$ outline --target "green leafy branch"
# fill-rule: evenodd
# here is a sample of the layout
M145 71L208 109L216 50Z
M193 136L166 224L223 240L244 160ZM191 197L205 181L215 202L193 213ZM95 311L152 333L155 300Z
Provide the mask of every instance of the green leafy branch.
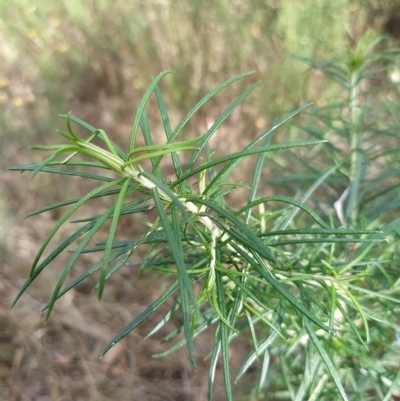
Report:
M96 271L101 272L97 287L99 299L103 295L106 281L126 263L137 248L143 245L150 245L150 250L139 266L142 272L153 269L165 275L170 284L157 300L110 341L103 354L135 328L174 295L176 300L170 310L150 334L154 333L168 321L177 310L181 310L185 337L162 355L166 356L186 344L191 362L195 366L193 340L211 325L216 323L215 345L210 355L209 396L211 400L217 360L221 354L228 400L233 398L230 378L229 345L243 330L250 329L253 348L237 375L239 379L259 357L264 356L264 365L269 363L269 350L275 341L289 341L293 334L285 329L290 321L299 334L306 331L342 398L347 400L339 375L322 343L341 331L343 324L335 317L339 308L356 337L364 345L369 339L368 318L374 318L372 313L367 314L351 292L364 292L356 284L366 275L365 271L354 271L351 280L347 273L362 266L361 259L343 266L333 263L335 247L341 252L340 244L372 245L383 240L379 231L365 230L336 229L321 219L313 209L306 204L308 198L337 168L326 171L300 201L282 195L256 198L266 154L270 152L286 151L305 146L321 146L326 140L303 141L271 145L272 134L287 121L301 112L306 106L293 112L259 135L241 151L216 158L210 156L200 164L201 151L209 146L209 141L221 125L255 88L254 84L230 104L206 133L197 138L179 142L174 141L194 114L219 91L250 74L239 75L218 86L197 103L173 131L158 83L168 72L164 72L154 79L141 100L132 127L128 151L124 152L104 132L71 115L62 115L66 120L68 133L58 132L70 143L33 148L54 153L37 165L13 168L18 171L31 171L33 178L38 172L70 175L103 182L100 186L83 196L54 204L32 212L31 216L64 206L70 206L47 236L34 259L29 277L14 300L13 305L51 262L70 245L80 240L60 276L46 309L48 319L57 300ZM233 186L228 177L244 159L254 154L258 157L246 205L237 211L229 207L223 188ZM57 232L77 210L92 199L116 196L116 201L102 214L74 221L85 223L42 260L42 256ZM115 234L121 215L135 215L155 208L159 216L139 238L127 241L116 241ZM166 144L154 145L146 110L148 100L153 93L156 97L166 136ZM64 287L65 283L80 254L88 252L103 252L102 260ZM160 162L166 156L171 157L176 179L169 182L161 171ZM109 219L108 240L89 249L90 242ZM309 228L290 228L300 210ZM87 167L110 170L117 178L86 172ZM89 131L88 139L81 138L73 131L71 122ZM184 170L179 156L179 152L193 152ZM363 318L364 334L352 321L355 313ZM138 148L135 143L140 126L146 145ZM267 337L258 343L256 325L261 325ZM146 171L139 163L150 159L152 172ZM262 369L259 389L267 379L266 368ZM196 298L193 288L194 281L202 286ZM315 333L314 326L323 332L323 340ZM178 330L167 335L167 342L178 334ZM75 159L80 155L90 157L90 161ZM285 205L278 211L274 210L275 203ZM191 177L198 177L198 182L191 185ZM348 313L343 302L355 311ZM96 138L102 142L102 146L92 143ZM139 199L129 199L134 192Z

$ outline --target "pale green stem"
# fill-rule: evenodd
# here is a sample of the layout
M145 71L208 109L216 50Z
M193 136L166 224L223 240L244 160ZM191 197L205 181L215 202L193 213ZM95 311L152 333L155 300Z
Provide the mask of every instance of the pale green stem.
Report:
M351 75L351 83L349 103L350 113L350 123L351 151L350 182L350 195L347 210L350 221L352 227L356 227L359 211L359 201L360 185L362 176L363 160L362 146L363 144L363 137L360 125L360 115L361 111L358 102L358 92L359 90L358 75L357 71L353 71Z
M182 204L186 209L190 213L196 215L199 222L204 226L211 231L213 239L215 239L219 237L221 241L225 241L231 238L225 233L214 223L212 219L206 216L199 214L204 211L202 207L198 207L192 202L188 199L184 198L181 198ZM134 181L149 189L156 187L154 183L142 175L141 175L139 171L129 166L126 166L124 171L125 175L132 177ZM163 200L171 202L170 198L161 188L157 188L160 196ZM228 248L235 252L236 252L234 248L228 243ZM238 246L243 250L243 246L242 248L239 244ZM175 194L177 197L179 196Z

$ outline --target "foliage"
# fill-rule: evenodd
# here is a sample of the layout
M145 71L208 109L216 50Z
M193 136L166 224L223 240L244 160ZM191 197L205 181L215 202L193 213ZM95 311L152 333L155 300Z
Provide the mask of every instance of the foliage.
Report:
M367 266L368 278L364 282L364 293L353 292L370 322L370 336L368 349L352 344L352 354L360 358L359 362L352 361L352 370L347 370L347 378L355 394L359 394L360 399L365 399L372 394L383 399L389 399L391 392L387 393L375 379L381 377L382 382L391 383L390 377L393 373L393 361L397 352L385 347L392 342L395 333L387 327L398 330L398 309L394 304L382 303L368 291L374 291L390 295L398 295L399 225L399 191L398 168L399 137L398 130L399 90L398 71L399 49L385 49L383 37L376 38L369 32L363 36L353 49L337 52L335 57L328 60L300 58L315 70L328 76L336 85L338 95L327 104L309 109L303 113L304 120L296 125L315 139L330 139L329 145L321 148L320 152L305 154L300 158L293 160L287 171L292 170L293 175L275 179L273 184L290 188L293 179L299 185L310 181L310 177L317 177L329 160L339 167L325 182L319 193L309 197L314 209L325 219L334 216L336 222L344 227L369 229L378 228L384 232L386 240L375 247L365 244L347 247L347 255L343 254L340 259ZM359 374L366 363L370 368ZM341 363L345 366L349 362L344 359ZM381 350L371 354L370 349Z
M281 395L295 400L364 399L377 396L388 401L399 383L396 360L399 351L391 344L391 329L399 330L395 315L399 302L397 272L398 248L397 183L384 164L373 168L376 159L391 164L394 146L387 150L386 143L395 143L397 138L393 106L386 103L382 109L385 117L374 126L369 105L376 111L376 88L363 88L364 81L393 67L396 52L371 53L379 43L366 36L346 57L318 64L318 68L337 82L348 95L346 101L309 111L312 124L303 128L317 139L271 144L275 131L300 113L310 110L310 104L298 109L275 123L238 152L219 157L211 149L210 140L221 125L258 85L254 83L224 110L203 136L179 142L174 142L189 120L220 91L250 74L243 74L226 81L204 96L173 129L159 85L166 72L154 79L143 95L133 122L129 143L125 150L116 145L106 133L71 115L65 115L67 132L58 132L68 143L34 148L54 152L39 164L17 168L13 170L65 174L98 181L102 184L84 196L42 208L31 215L70 205L44 242L33 263L30 275L13 304L61 252L75 242L76 247L62 273L46 308L49 317L56 301L90 275L98 271L98 296L102 297L106 282L141 246L147 253L139 265L141 274L149 270L159 271L169 284L156 301L137 317L106 346L104 354L173 296L175 300L169 311L148 335L154 335L179 309L184 325L163 339L169 342L183 331L185 336L157 358L167 356L185 345L192 363L196 366L194 340L205 330L215 325L215 344L210 354L209 395L211 400L217 362L221 357L227 397L233 399L228 349L236 338L246 336L251 339L252 348L236 375L238 381L258 359L262 365L257 390L258 396ZM298 159L316 178L302 196L259 196L263 169L271 158L293 158L295 149L309 148L314 160ZM79 227L45 258L41 258L54 235L83 204L98 197L115 197L112 204L105 213L74 221ZM118 223L122 216L132 217L154 210L158 213L154 219L149 212L149 228L139 237L121 241L115 238ZM147 104L154 94L165 132L165 144L156 146L147 114ZM80 254L88 252L103 252L102 260L70 283L64 285ZM232 183L229 178L242 161L252 155L258 155L250 184ZM236 209L229 205L229 196L238 187L248 188L248 195L244 205ZM90 245L97 232L110 221L107 241ZM169 157L174 169L173 177L167 177L159 165ZM348 144L348 153L338 146L337 137L327 136L326 127ZM333 166L318 166L318 154L333 161ZM85 129L90 134L85 139L75 132L73 123ZM377 213L375 203L384 196L383 205L383 213ZM343 187L350 197L344 210L345 196L336 196ZM146 145L138 146L139 127ZM385 178L388 185L382 190L377 187ZM398 91L395 84L380 89ZM338 220L334 217L332 206L335 201ZM193 288L195 282L201 287L197 295ZM184 163L185 152L192 152Z

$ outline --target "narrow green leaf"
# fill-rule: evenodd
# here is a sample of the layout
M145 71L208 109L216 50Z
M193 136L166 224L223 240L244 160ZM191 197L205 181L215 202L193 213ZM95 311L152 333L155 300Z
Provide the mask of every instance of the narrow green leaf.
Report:
M67 115L59 114L59 117L66 119L69 118L70 120L88 131L93 134L97 129L89 124L78 118L71 115ZM110 141L111 145L112 143L112 148L115 149L119 157L125 161L127 160L127 156L115 143ZM103 135L104 131L100 129L98 136L103 142L106 142L104 137Z
M291 198L284 196L268 196L256 200L248 204L238 211L236 214L241 214L247 210L262 203L274 201L282 202L290 204L297 207L301 209L311 216L315 222L319 224L322 227L326 229L330 229L329 225L325 224L311 208L306 205L302 202L297 201Z
M137 133L142 116L148 101L152 93L155 89L162 78L173 71L166 71L161 73L153 80L148 88L144 94L138 108L132 127L130 137L130 148L129 146L130 153L135 147Z
M229 309L229 313L228 320L231 326L235 327L236 320L238 319L240 311L241 311L243 303L243 294L241 290L239 289L238 288L234 294L231 294L234 296L234 300L233 304ZM229 336L229 340L230 342L231 338L238 334L235 334L237 333L231 331L230 335ZM241 279L242 284L244 284L246 280L244 276ZM239 333L240 335L240 330L237 330ZM219 252L220 251L217 251L217 256ZM220 256L218 256L218 259L220 259Z
M31 269L30 275L31 277L41 256L49 243L59 229L78 208L95 195L103 191L111 186L117 185L117 184L121 183L121 180L115 180L105 184L95 189L84 196L72 207L63 215L45 239L34 260Z
M261 173L263 168L266 154L264 153L259 154L259 155L255 166L253 180L252 179L251 189L248 197L247 204L251 203L255 200L259 183L261 177ZM251 215L251 209L248 209L245 216L245 224L248 225ZM269 146L272 139L272 135L265 137L264 146Z
M271 134L278 128L287 121L292 118L311 105L312 104L308 104L291 113L268 129L262 133L243 149L242 152L245 152L251 149L261 141L267 137ZM225 166L221 169L217 175L213 178L205 189L204 193L208 193L215 185L219 181L224 179L243 159L239 158L234 158ZM264 147L268 147L269 142L267 141ZM269 145L273 148L274 148L274 145Z
M316 393L311 391L311 387L314 382L318 388L324 380L325 376L322 375L321 368L323 368L319 354L315 351L315 347L311 341L308 341L307 348L305 365L303 378L297 392L296 397L293 401L314 401L318 400L315 397Z
M339 282L337 282L337 284L347 295L351 300L358 311L359 312L363 322L366 336L366 342L369 343L370 341L369 329L368 322L365 315L363 310L360 304L350 291L343 285Z
M158 86L155 89L156 98L157 98L158 105L162 119L165 133L167 138L167 144L173 143L174 137L172 131L168 114L161 92ZM178 154L172 151L171 156L172 160L175 171L176 176L179 178L182 174L182 169L180 160ZM161 156L156 159L155 164L158 167L161 162L162 158Z
M120 156L117 150L116 149L116 145L111 141L107 135L104 130L98 130L98 134L97 134L105 143L112 154L117 157L120 158Z
M210 316L203 316L204 322L199 325L194 331L193 338L195 338L200 334L206 330L207 328L216 323L220 320L218 315L215 313ZM179 349L186 344L186 338L185 337L165 352L158 354L154 354L153 357L157 359L166 357L170 355ZM170 334L164 338L162 342L165 342L176 335L182 329L177 329L174 334ZM214 309L211 310L214 312Z
M135 150L141 151L137 148L131 151L128 156L128 162L123 166L131 165L142 160L150 159L153 167L151 172L156 175L160 179L162 180L162 175L161 171L159 167L155 167L155 162L154 157L159 156L159 152L155 152L152 154L147 154L133 158L134 153L135 155ZM144 140L146 145L145 148L149 148L153 147L153 140L151 134L147 111L146 107L144 107L142 115L140 121L140 125Z
M259 355L258 346L258 342L254 326L252 321L251 316L248 310L246 309L245 308L245 313L248 323L253 343L254 350L256 354L257 360Z
M392 328L393 329L400 332L400 325L396 324L396 322L395 321L387 320L384 316L380 316L369 309L367 307L363 306L363 312L366 318L373 320L379 323ZM343 296L339 293L337 293L337 298L338 298L344 302L350 307L358 312L358 310L354 303L347 298Z
M285 359L282 355L279 359L279 362L282 368L282 378L287 388L289 395L290 400L294 400L295 398L295 391L288 375L290 371Z
M262 322L264 323L272 329L276 331L284 340L286 338L280 333L279 329L272 324L268 319L264 317L262 313L259 312L248 303L244 301L243 300L243 305L245 309L246 312L249 311L255 316ZM264 305L262 309L262 310L267 311L269 310L269 306L265 304Z
M48 146L42 145L32 146L29 148L33 150L46 151L56 150L59 151L69 151L64 149L70 149L72 146L72 149L76 149L75 145L67 145L61 144L57 144L55 145L46 145ZM51 155L50 157L54 158L55 156L56 155Z
M75 140L79 139L72 129L71 124L71 116L70 111L67 115L66 119L66 123L68 131L74 140Z
M204 322L197 327L194 331L193 338L195 338L210 326L220 321L219 316L215 313L215 309L211 308L207 313L203 314L203 318ZM164 353L153 355L154 358L161 358L166 357L170 355L174 352L181 347L186 344L186 339L182 339L170 349ZM229 339L229 343L239 336L237 333L231 332ZM240 306L240 302L235 304L231 311L237 313L232 315L233 318L238 313L238 309L235 309L236 306ZM252 318L253 325L261 320L256 316ZM242 323L240 326L240 331L242 331L247 325ZM217 328L216 339L219 332L218 326ZM261 315L265 317L266 313L264 313ZM230 320L233 325L233 321L231 318ZM266 312L270 314L270 311Z
M133 252L133 248L130 248L114 265L106 275L105 280L106 280L114 274L121 266L125 264L125 262L129 259ZM108 257L108 263L111 262L114 258L114 254L113 254ZM100 285L100 281L99 284L98 282L94 288L94 289L98 289Z
M243 292L245 294L257 304L261 309L265 311L267 309L268 309L266 305L261 302L256 296L255 293L245 286L245 284L231 276L230 278ZM279 334L282 338L284 338L277 327L272 324L269 320L265 318L253 308L252 307L251 309L250 305L246 306L246 312L247 314L247 309L251 310L252 312L258 316L259 320L260 320L266 324L273 330ZM256 346L255 349L257 348Z
M228 326L222 322L219 326L220 333L221 347L222 357L223 373L224 377L226 394L229 401L233 401L232 390L231 386L230 373L229 350L229 341ZM218 271L216 271L216 284L217 298L219 309L225 321L227 318L225 300L225 296L223 288L222 274Z
M136 148L129 154L129 158L130 157L137 153L144 152L148 152L165 151L167 155L167 153L179 151L186 148L191 146L200 141L201 141L204 135L199 136L199 137L189 140L176 143L168 143L161 145L150 145ZM198 148L193 148L196 149Z
M329 373L332 377L335 383L336 387L340 394L343 401L349 401L342 385L339 377L330 358L321 342L319 340L314 330L309 322L304 318L304 325L309 335L311 340L315 346L323 361Z
M97 220L91 229L73 253L67 264L64 269L58 281L54 290L48 307L48 311L46 316L46 320L48 319L54 306L54 304L57 299L58 294L60 290L71 270L78 258L89 242L102 226L110 217L114 211L115 206L112 206Z
M73 145L56 145L55 144L54 149L58 149L56 152L48 157L42 162L38 164L32 174L31 179L32 179L41 171L51 162L58 156L64 153L78 150L77 146ZM51 149L38 149L41 150L53 150Z
M102 260L96 264L79 276L64 288L57 296L56 301L60 298L66 293L92 274L101 268L102 264ZM116 265L120 264L121 265L129 258L130 254L130 247L126 247L121 249L114 253L110 256L109 261L111 261L123 255L120 259L116 264ZM46 310L50 305L47 304L42 310L42 312Z
M360 332L357 327L354 323L354 318L349 315L346 310L341 304L341 303L337 301L335 306L337 307L343 316L350 327L350 328L356 336L357 338L367 351L368 350L369 350L367 345L362 337Z
M372 291L367 289L352 285L350 283L346 283L346 287L348 287L360 292L367 294L373 297L374 298L380 298L391 301L396 303L400 303L400 299L398 298L394 298L381 293L382 292L378 292Z
M174 147L167 148L162 150L156 151L155 152L139 156L132 158L124 164L124 167L137 163L140 161L149 159L151 160L153 165L155 166L154 161L155 158L160 156L164 156L173 152L184 151L197 150L198 148L197 147L189 146L180 146L180 144L174 144ZM154 168L153 166L153 170L154 172Z
M150 147L153 146L153 142L151 134L147 111L146 107L144 107L141 117L140 123L140 127L145 141L146 147ZM134 147L128 155L128 158L132 157L131 156L135 151Z
M150 210L155 207L152 205L143 206L139 207L135 207L153 198L151 195L147 195L128 203L122 206L120 214L132 214L145 211ZM100 216L98 215L94 216L90 216L86 218L83 218L71 221L71 223L83 222L90 221L95 219ZM141 184L137 184L130 187L130 191L133 192L137 191L139 192L141 188ZM116 192L119 193L120 189Z
M330 314L329 327L332 332L335 321L336 300L336 290L334 282L332 280L330 289L331 297L331 303Z
M103 293L106 276L108 264L110 258L111 250L117 226L119 219L122 206L123 202L128 194L128 189L131 179L127 178L123 184L121 188L120 193L117 200L115 204L115 208L113 214L111 226L109 232L104 254L103 261L100 278L98 298L101 299Z
M217 165L233 160L235 160L246 157L251 155L258 154L265 152L275 151L280 150L292 148L300 146L304 146L315 145L328 142L324 140L322 141L307 141L295 143L283 144L258 147L254 149L250 149L245 151L242 151L225 156L218 159L213 160L198 167L190 171L185 173L170 186L173 187L204 170L206 170ZM211 182L207 187L205 193L210 187ZM220 174L218 173L216 177Z
M394 399L394 394L396 389L398 391L400 380L400 370L398 367L397 372L395 378L393 379L389 388L386 394L382 400L383 401L389 401L393 399Z
M271 261L276 261L276 259L267 246L244 224L237 218L228 211L224 209L212 202L204 199L190 199L194 203L199 203L206 206L215 211L221 216L227 219L237 227L238 231L234 230L224 227L234 238L238 239L247 246L251 249L253 248L262 255L262 256Z
M57 203L38 209L33 212L29 213L25 218L27 218L36 215L61 207L76 203L82 198L80 196L79 198L75 198L61 202ZM117 189L113 190L101 192L93 196L92 199L118 194L120 191L120 189Z
M214 306L215 310L219 317L222 323L226 325L232 332L238 333L238 332L226 319L223 313L221 312L220 307L220 303L222 302L220 298L218 298L216 286L213 286L211 291L212 305Z
M303 228L301 229L290 229L269 231L264 233L258 234L259 237L279 236L286 235L303 235L310 234L314 235L318 234L329 235L364 235L383 234L383 231L375 230L351 229L339 228L341 229L323 228ZM239 215L239 211L234 214Z
M120 213L120 215L125 215L130 214L130 215L138 213L146 212L151 210L155 207L152 205L143 206L135 208L127 208L128 205L124 205ZM91 221L95 219L101 215L95 215L97 216L92 216L85 218L77 219L70 222L72 223L78 223Z
M161 321L146 335L145 339L149 338L165 325L170 319L174 313L178 310L181 304L180 300L178 298L173 304L170 309Z
M75 138L72 136L60 130L56 130L56 132L62 136L64 138L71 142L74 142Z
M182 120L178 125L172 134L171 141L175 138L186 124L197 111L206 103L219 92L223 89L231 84L254 73L252 72L248 72L243 74L236 76L230 79L219 85L203 97L188 113Z
M264 353L264 356L259 380L256 391L257 397L261 397L261 392L266 383L269 365L270 363L270 354L267 349Z
M339 168L339 166L335 166L328 170L320 177L316 181L306 192L303 196L300 203L304 204L310 197L319 186L331 175ZM300 209L297 208L290 212L289 216L285 219L281 225L280 229L286 229L290 224L299 212ZM328 228L330 229L331 228L325 225L328 230Z
M288 301L303 315L307 317L315 323L324 330L329 332L329 327L327 326L314 315L301 303L280 283L276 279L265 264L261 257L257 254L253 252L254 259L252 258L245 252L240 248L232 244L238 253L241 254L244 259L262 276L267 280L270 285L274 288Z
M70 236L51 252L39 266L35 270L31 276L27 279L23 285L15 298L12 303L10 309L14 306L18 300L25 291L32 283L44 269L47 266L66 248L82 235L88 231L93 227L94 223L92 222L87 224L78 230Z
M285 240L272 242L268 243L268 246L272 247L288 245L301 244L310 244L327 243L325 244L332 243L343 243L347 244L351 243L355 244L356 243L371 243L382 242L386 240L383 238L379 239L373 238L367 239L369 238L358 239L360 238L342 238L328 237L326 238L311 238L307 239L289 240Z
M267 338L260 343L258 349L258 353L254 350L250 351L246 358L242 364L236 376L235 382L237 382L247 371L256 361L258 356L264 354L262 353L267 352L268 348L272 345L276 338L279 332L274 331L269 334ZM277 318L275 324L279 322Z
M192 364L196 366L194 354L191 330L190 313L188 294L192 300L193 305L196 306L197 302L193 290L189 277L187 273L181 246L180 235L178 238L176 231L179 226L178 218L175 211L175 208L172 204L171 209L172 214L171 217L172 228L165 211L163 205L159 197L157 188L153 188L153 193L155 202L159 215L161 223L165 231L169 245L178 269L181 305L184 323L185 334L187 347Z
M200 318L200 311L197 303L197 299L194 293L191 281L187 272L185 264L185 257L183 252L182 243L180 240L181 234L178 213L177 213L175 205L171 205L171 220L172 236L168 239L168 234L166 231L167 239L169 240L170 246L175 260L178 260L177 264L178 272L179 276L183 278L182 283L185 287L188 294L192 300L193 306L195 311L198 318ZM173 246L171 241L174 238L175 242ZM182 304L182 308L185 306Z
M68 119L73 122L77 124L85 129L91 133L92 133L97 130L95 128L89 124L80 119L73 116L69 114L59 114L59 118L60 117L64 119Z
M90 167L94 167L104 169L109 169L104 164L96 162L81 160L71 160L67 161L54 161L50 163L49 162L49 166L57 165L60 166L60 165L64 166L66 165L71 166Z
M214 342L214 346L210 363L208 378L208 386L207 399L208 401L212 401L212 392L215 378L215 374L221 348L221 341L220 337L221 335L219 331L217 332L216 338ZM222 325L222 323L219 324Z
M101 356L102 357L118 342L131 332L135 328L158 309L164 302L178 290L179 286L179 281L177 280L153 303L143 312L135 319L107 344Z
M236 99L220 116L217 120L207 132L202 140L199 145L199 150L195 151L190 159L186 168L185 172L189 172L200 154L201 151L206 143L210 140L212 136L218 129L222 124L231 114L243 101L258 85L260 81L255 83Z
M112 244L112 249L115 249L125 247L129 247L133 248L137 246L138 242L138 241L133 240L131 241L114 241ZM99 252L104 251L106 246L106 242L103 241L98 243L94 247L90 248L85 248L85 250L81 253L88 253ZM100 215L95 218L101 217L101 215Z
M115 180L111 178L103 176L72 170L63 169L59 169L44 167L39 171L45 172L64 175L68 175L75 176L107 182L114 182ZM20 172L29 171L36 171L37 165L27 166L22 167L10 168L7 170L16 171L22 171Z

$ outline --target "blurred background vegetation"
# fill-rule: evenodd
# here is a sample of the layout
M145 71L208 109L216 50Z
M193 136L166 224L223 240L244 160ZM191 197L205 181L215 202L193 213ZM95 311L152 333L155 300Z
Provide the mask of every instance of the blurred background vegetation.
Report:
M146 333L144 326L118 347L101 364L97 358L106 341L142 310L152 297L151 291L141 288L129 292L136 275L128 269L108 284L106 299L99 306L88 285L65 299L46 327L38 310L48 297L63 260L31 290L31 298L25 296L10 314L8 307L28 272L33 257L57 216L51 213L22 222L24 215L46 204L79 195L81 182L60 177L39 176L30 182L28 177L4 170L8 167L36 163L43 155L30 152L27 146L56 142L55 129L65 125L56 115L70 111L76 116L107 132L121 146L127 143L134 113L143 92L153 77L165 70L175 70L161 85L173 123L179 121L200 98L218 84L242 72L255 71L251 77L227 88L201 110L186 128L185 135L192 137L205 131L226 106L254 81L262 79L261 85L233 115L216 136L215 147L222 152L232 152L278 118L311 101L318 106L327 105L331 97L340 96L340 88L296 57L332 58L337 50L352 46L367 30L389 36L384 46L397 46L400 39L400 2L396 0L267 0L241 1L212 0L174 1L70 0L33 2L26 0L0 1L0 164L2 171L0 178L0 289L0 398L6 400L126 400L143 398L149 400L202 400L206 391L206 374L191 372L184 353L165 361L151 361L148 357L160 347L154 339L138 345ZM286 142L297 137L298 131L294 125L288 125L282 135ZM253 399L250 390L242 387L236 391L247 399ZM149 119L157 133L158 117L153 117L150 102ZM120 235L127 236L137 228L121 227ZM280 174L277 162L268 175ZM225 398L221 383L220 395L216 392L216 400ZM208 352L205 346L197 352L204 357ZM87 255L81 263L91 264L91 258Z

